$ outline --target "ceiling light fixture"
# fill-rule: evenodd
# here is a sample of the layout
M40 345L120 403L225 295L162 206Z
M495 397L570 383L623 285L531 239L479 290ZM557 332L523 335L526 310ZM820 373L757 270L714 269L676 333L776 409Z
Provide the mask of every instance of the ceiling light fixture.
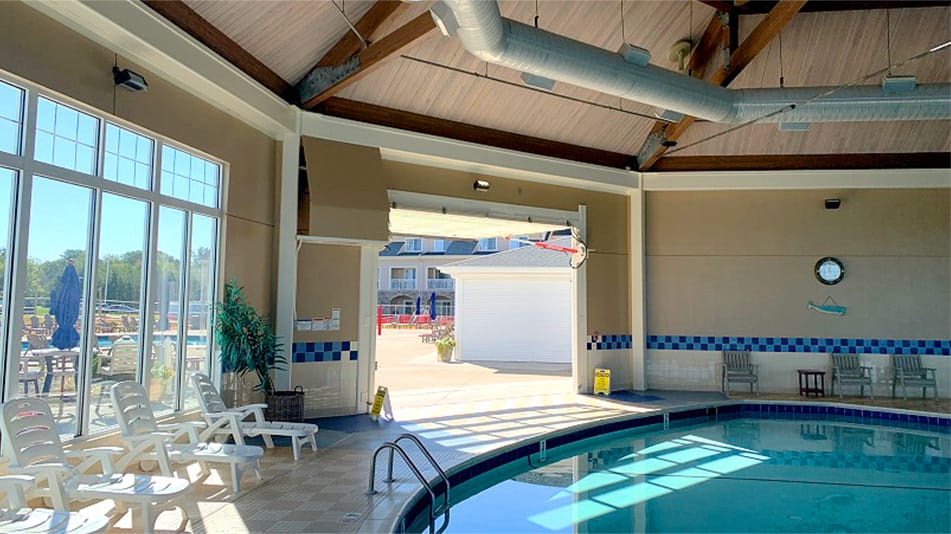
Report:
M478 180L478 179L473 182L473 190L477 191L487 192L490 188L490 182L486 180Z

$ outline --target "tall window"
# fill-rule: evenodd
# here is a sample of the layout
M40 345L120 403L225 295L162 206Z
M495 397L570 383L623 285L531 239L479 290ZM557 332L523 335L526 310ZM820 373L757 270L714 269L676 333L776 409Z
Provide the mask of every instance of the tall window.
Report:
M112 429L117 421L107 394L111 384L128 379L144 385L157 414L196 406L188 377L195 372L207 373L213 348L213 321L218 282L219 217L225 169L222 164L154 134L59 97L31 84L5 81L0 73L0 327L0 350L5 361L4 399L36 395L49 400L57 420L57 429L64 438Z
M406 240L403 248L403 252L422 252L422 240L418 238L412 238Z
M433 252L445 252L447 248L447 240L441 239L435 239L433 242Z

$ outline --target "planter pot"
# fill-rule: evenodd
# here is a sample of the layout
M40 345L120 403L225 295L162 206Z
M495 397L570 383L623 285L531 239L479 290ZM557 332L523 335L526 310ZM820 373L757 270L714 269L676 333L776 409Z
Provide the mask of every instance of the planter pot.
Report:
M452 347L441 348L437 347L437 351L438 361L443 362L450 362L452 358L454 348Z

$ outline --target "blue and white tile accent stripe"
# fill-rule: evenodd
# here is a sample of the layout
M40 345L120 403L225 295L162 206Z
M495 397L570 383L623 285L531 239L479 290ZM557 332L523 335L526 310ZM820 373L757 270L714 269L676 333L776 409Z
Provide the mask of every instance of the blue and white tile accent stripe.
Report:
M632 335L600 335L598 336L591 336L586 344L587 350L604 350L631 349L633 344L633 339Z
M320 362L325 361L356 361L358 358L358 343L355 341L335 341L331 342L295 342L292 346L292 363Z
M904 354L951 355L951 340L869 339L839 338L779 337L743 337L654 335L647 337L647 348L663 350L707 350L712 351L735 350L744 350L760 352L850 353L857 354Z

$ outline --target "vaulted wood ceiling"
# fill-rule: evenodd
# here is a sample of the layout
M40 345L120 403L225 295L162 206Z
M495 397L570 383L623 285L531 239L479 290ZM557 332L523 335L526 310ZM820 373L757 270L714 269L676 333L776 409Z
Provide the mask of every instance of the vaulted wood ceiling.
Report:
M486 144L516 143L521 136L534 143L555 142L552 150L569 158L618 166L630 165L654 125L651 107L558 82L551 94L522 85L518 72L483 63L464 50L458 41L424 28L411 38L386 49L386 59L316 109L331 114L376 121L434 133L468 128L469 137L485 131ZM951 8L948 3L925 1L929 7L880 8L908 4L863 2L863 10L814 12L847 3L811 1L789 20L728 86L732 88L777 87L782 74L785 86L843 85L887 66L889 53L893 64L951 39ZM351 40L349 53L360 50L338 6L373 45L415 19L430 7L431 2L387 3L369 12L376 2L364 0L251 2L245 1L185 0L187 7L290 85L296 84L343 38ZM754 125L711 139L729 126L698 122L686 129L662 160L698 156L770 156L816 154L896 154L895 165L900 166L898 154L927 153L931 156L908 158L911 166L951 162L951 120L913 122L813 124L807 132L780 132L775 124ZM614 51L624 40L652 51L654 65L675 69L666 52L680 38L698 42L717 10L731 7L731 2L676 0L653 1L539 0L537 25L544 29ZM894 71L917 76L919 83L951 82L951 47ZM532 25L535 17L535 1L501 1L502 15ZM738 16L738 40L741 44L766 15L742 13ZM737 2L736 12L764 13L776 2ZM723 62L718 51L707 76ZM620 35L622 6L625 36ZM575 155L570 146L584 147ZM493 130L504 140L492 140ZM408 113L387 113L387 108Z

